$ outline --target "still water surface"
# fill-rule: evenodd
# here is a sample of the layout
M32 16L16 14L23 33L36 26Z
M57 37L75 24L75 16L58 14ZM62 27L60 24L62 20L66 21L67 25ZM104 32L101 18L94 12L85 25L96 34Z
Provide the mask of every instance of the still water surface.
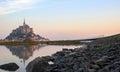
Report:
M36 58L37 57L45 56L54 54L55 53L58 51L62 50L62 48L66 48L71 49L78 48L82 47L82 45L72 46L74 45L65 46L51 45L43 45L39 44L41 45L31 45L26 47L24 46L0 46L0 65L8 63L14 62L18 65L19 65L20 68L16 71L14 72L26 72L25 68L28 64L30 62ZM0 72L11 72L9 71L5 71L1 69L0 68Z

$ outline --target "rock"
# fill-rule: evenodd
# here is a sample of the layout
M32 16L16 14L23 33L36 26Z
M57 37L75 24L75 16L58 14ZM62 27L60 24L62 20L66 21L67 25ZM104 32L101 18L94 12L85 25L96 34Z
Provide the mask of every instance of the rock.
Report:
M108 59L108 56L103 56L103 57L95 61L96 64L102 66L104 66L106 63Z
M0 69L11 71L15 71L20 67L15 63L7 63L9 64L0 65Z
M40 58L44 59L46 61L51 61L53 59L49 56L44 56Z
M88 68L92 69L96 69L96 70L100 69L99 65L94 65L92 64L88 66L90 67Z
M98 70L97 72L117 72L115 71L110 70L110 66L108 65L109 66L105 66L105 67Z
M96 72L96 70L94 69L88 69L88 72Z
M56 53L56 54L60 56L65 56L65 53L61 51Z
M84 70L84 68L80 68L75 72L83 72Z
M114 64L109 65L109 70L112 72L120 72L120 61L116 62L112 63Z
M73 67L74 70L78 70L79 68L79 67L76 63Z
M59 58L62 57L63 57L71 53L71 51L67 50L69 51L59 51L52 55L54 57L58 57L56 58L60 57Z
M97 65L92 65L92 68L97 70L97 69L101 68Z
M64 48L63 47L62 51L68 51L70 49Z
M48 65L48 60L47 60L43 58L38 57L35 59L27 65L26 70L26 72L45 72L45 70L49 64Z

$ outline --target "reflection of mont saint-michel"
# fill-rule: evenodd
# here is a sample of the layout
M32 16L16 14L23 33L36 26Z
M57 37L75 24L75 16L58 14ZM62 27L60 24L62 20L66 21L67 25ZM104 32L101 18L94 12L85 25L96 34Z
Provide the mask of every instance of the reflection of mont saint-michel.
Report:
M45 41L49 40L45 38L40 36L40 35L35 34L33 31L33 29L28 26L25 22L25 21L24 19L23 26L20 26L12 31L5 39L5 40L16 41L23 41L27 39L29 39L35 41Z
M25 47L27 46L6 46L10 51L12 54L18 57L19 57L19 59L27 60L28 59L32 56L34 51L47 45L42 44L39 44L37 45L32 45Z

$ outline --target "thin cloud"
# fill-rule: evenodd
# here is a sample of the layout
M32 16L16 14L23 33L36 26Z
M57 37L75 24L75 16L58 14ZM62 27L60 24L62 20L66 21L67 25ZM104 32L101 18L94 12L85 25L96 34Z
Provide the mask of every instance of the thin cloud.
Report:
M0 4L0 15L12 13L16 12L21 10L28 9L32 8L32 5L38 2L44 1L42 0L4 0L6 1L1 1Z

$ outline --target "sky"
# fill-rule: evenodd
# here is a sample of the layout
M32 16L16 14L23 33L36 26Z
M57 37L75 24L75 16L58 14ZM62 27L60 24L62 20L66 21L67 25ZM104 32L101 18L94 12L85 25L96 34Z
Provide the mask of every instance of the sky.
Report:
M107 36L120 33L120 0L0 0L0 39L4 39L12 30L24 24L23 23L24 17L25 19L27 24L31 27L32 27L35 33L47 38L48 38L51 40L64 40L71 39L69 40L78 39L91 38L103 36Z

